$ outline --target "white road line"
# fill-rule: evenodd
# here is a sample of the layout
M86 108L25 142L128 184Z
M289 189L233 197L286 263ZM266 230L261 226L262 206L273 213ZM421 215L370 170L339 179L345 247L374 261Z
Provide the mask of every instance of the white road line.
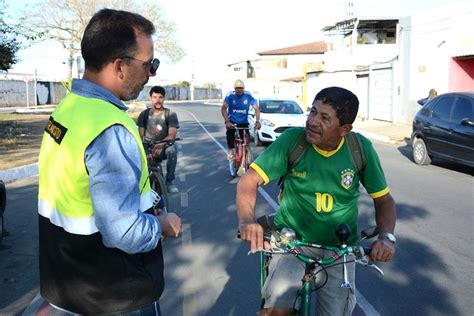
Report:
M182 193L181 192L180 197L181 206L184 208L188 207L189 203L188 205L188 194L186 193Z
M186 223L185 223L183 225L182 223L181 234L182 245L185 246L190 246L192 245L191 230L191 225Z
M184 110L183 110L193 117L195 120L208 135L217 145L225 154L227 157L227 149L216 140L209 132L204 126L197 118L194 114L188 111Z
M186 176L185 170L186 170L184 166L183 167L182 163L183 165L182 160L178 159L178 168L177 168L179 171L179 179L181 182L185 182L185 174ZM178 153L178 157L183 156L182 147L182 144L178 144L181 146L179 149Z
M197 295L195 290L185 288L183 296L183 315L196 316L198 314L195 312L199 310ZM182 230L181 237L183 247L188 247L192 246L191 225L189 224L182 224Z
M381 316L372 305L364 298L360 292L356 290L357 303L367 316ZM227 156L227 149L218 142L209 132L193 113L189 112L190 111L183 110L192 116L195 120L208 135L217 145L224 153ZM269 194L261 187L259 186L258 191L262 197L266 200L275 211L277 210L278 206L277 202L271 198ZM184 315L189 315L185 313Z
M360 292L356 289L356 295L357 303L367 316L380 316L380 312L379 314L374 307L370 304Z

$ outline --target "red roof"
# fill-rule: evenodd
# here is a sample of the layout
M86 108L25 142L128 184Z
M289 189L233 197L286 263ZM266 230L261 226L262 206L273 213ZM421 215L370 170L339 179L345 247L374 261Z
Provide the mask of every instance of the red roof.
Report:
M323 41L318 41L320 42L315 42L284 48L260 52L256 53L261 56L264 55L287 55L310 54L324 54L327 50L327 44Z

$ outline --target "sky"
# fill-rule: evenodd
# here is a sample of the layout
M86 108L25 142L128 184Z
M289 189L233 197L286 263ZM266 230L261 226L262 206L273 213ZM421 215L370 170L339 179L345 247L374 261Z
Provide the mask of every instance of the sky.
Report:
M323 40L323 36L320 30L324 27L346 18L348 0L241 0L237 1L221 0L156 0L168 20L176 24L176 38L186 53L186 57L176 64L162 63L157 75L152 81L166 84L184 80L190 81L193 77L197 84L208 82L220 82L225 74L228 64L255 57L257 52L293 46ZM59 79L65 79L68 73L67 52L57 43L47 42L20 51L19 56L22 61L9 72L16 73L33 73L36 68L38 75L46 75ZM474 0L353 0L353 8L356 16L366 17L371 16L384 17L405 16L419 13L426 9L450 3L464 3L472 8ZM24 7L38 2L40 0L6 0L11 13Z

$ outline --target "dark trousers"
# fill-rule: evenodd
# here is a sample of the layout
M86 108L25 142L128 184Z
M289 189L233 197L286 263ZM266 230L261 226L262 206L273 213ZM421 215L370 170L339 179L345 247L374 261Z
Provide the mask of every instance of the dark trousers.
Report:
M161 161L166 160L166 182L169 183L173 183L173 182L175 178L175 172L177 164L177 149L175 145L174 143L173 145L169 146L166 147L164 151L163 150L157 158L158 161Z
M226 135L227 143L229 149L233 149L234 147L235 133L235 129L229 129L226 131ZM232 123L234 124L239 128L248 128L249 124L247 123ZM241 138L242 140L244 136L244 130L239 130L239 134Z

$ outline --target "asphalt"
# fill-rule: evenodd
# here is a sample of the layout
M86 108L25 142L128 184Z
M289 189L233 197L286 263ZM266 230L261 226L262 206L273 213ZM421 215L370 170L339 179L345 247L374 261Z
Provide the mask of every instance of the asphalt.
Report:
M411 130L411 126L406 124L395 124L388 122L373 120L365 120L357 119L354 123L354 131L358 132L375 142L381 142L395 144L402 143L406 144L410 138ZM0 170L0 178L5 182L10 182L36 175L38 171L37 163L28 165L6 170ZM22 315L44 314L46 315L51 312L50 308L44 301L38 293L36 295ZM377 312L372 310L370 304L364 304L365 300L359 297L357 306L351 316L366 316L379 315ZM48 113L52 109L41 109L41 113ZM217 105L214 101L213 105ZM29 111L36 111L34 109Z
M360 133L373 141L395 144L400 143L407 143L410 138L412 128L411 125L405 124L397 124L389 122L376 120L364 120L357 118L353 125L353 130ZM5 170L0 170L0 179L6 182L10 182L36 175L37 175L38 169L37 163L27 165ZM51 106L40 109L23 109L18 112L25 113L50 113L52 110ZM219 105L214 101L209 103L213 105Z

